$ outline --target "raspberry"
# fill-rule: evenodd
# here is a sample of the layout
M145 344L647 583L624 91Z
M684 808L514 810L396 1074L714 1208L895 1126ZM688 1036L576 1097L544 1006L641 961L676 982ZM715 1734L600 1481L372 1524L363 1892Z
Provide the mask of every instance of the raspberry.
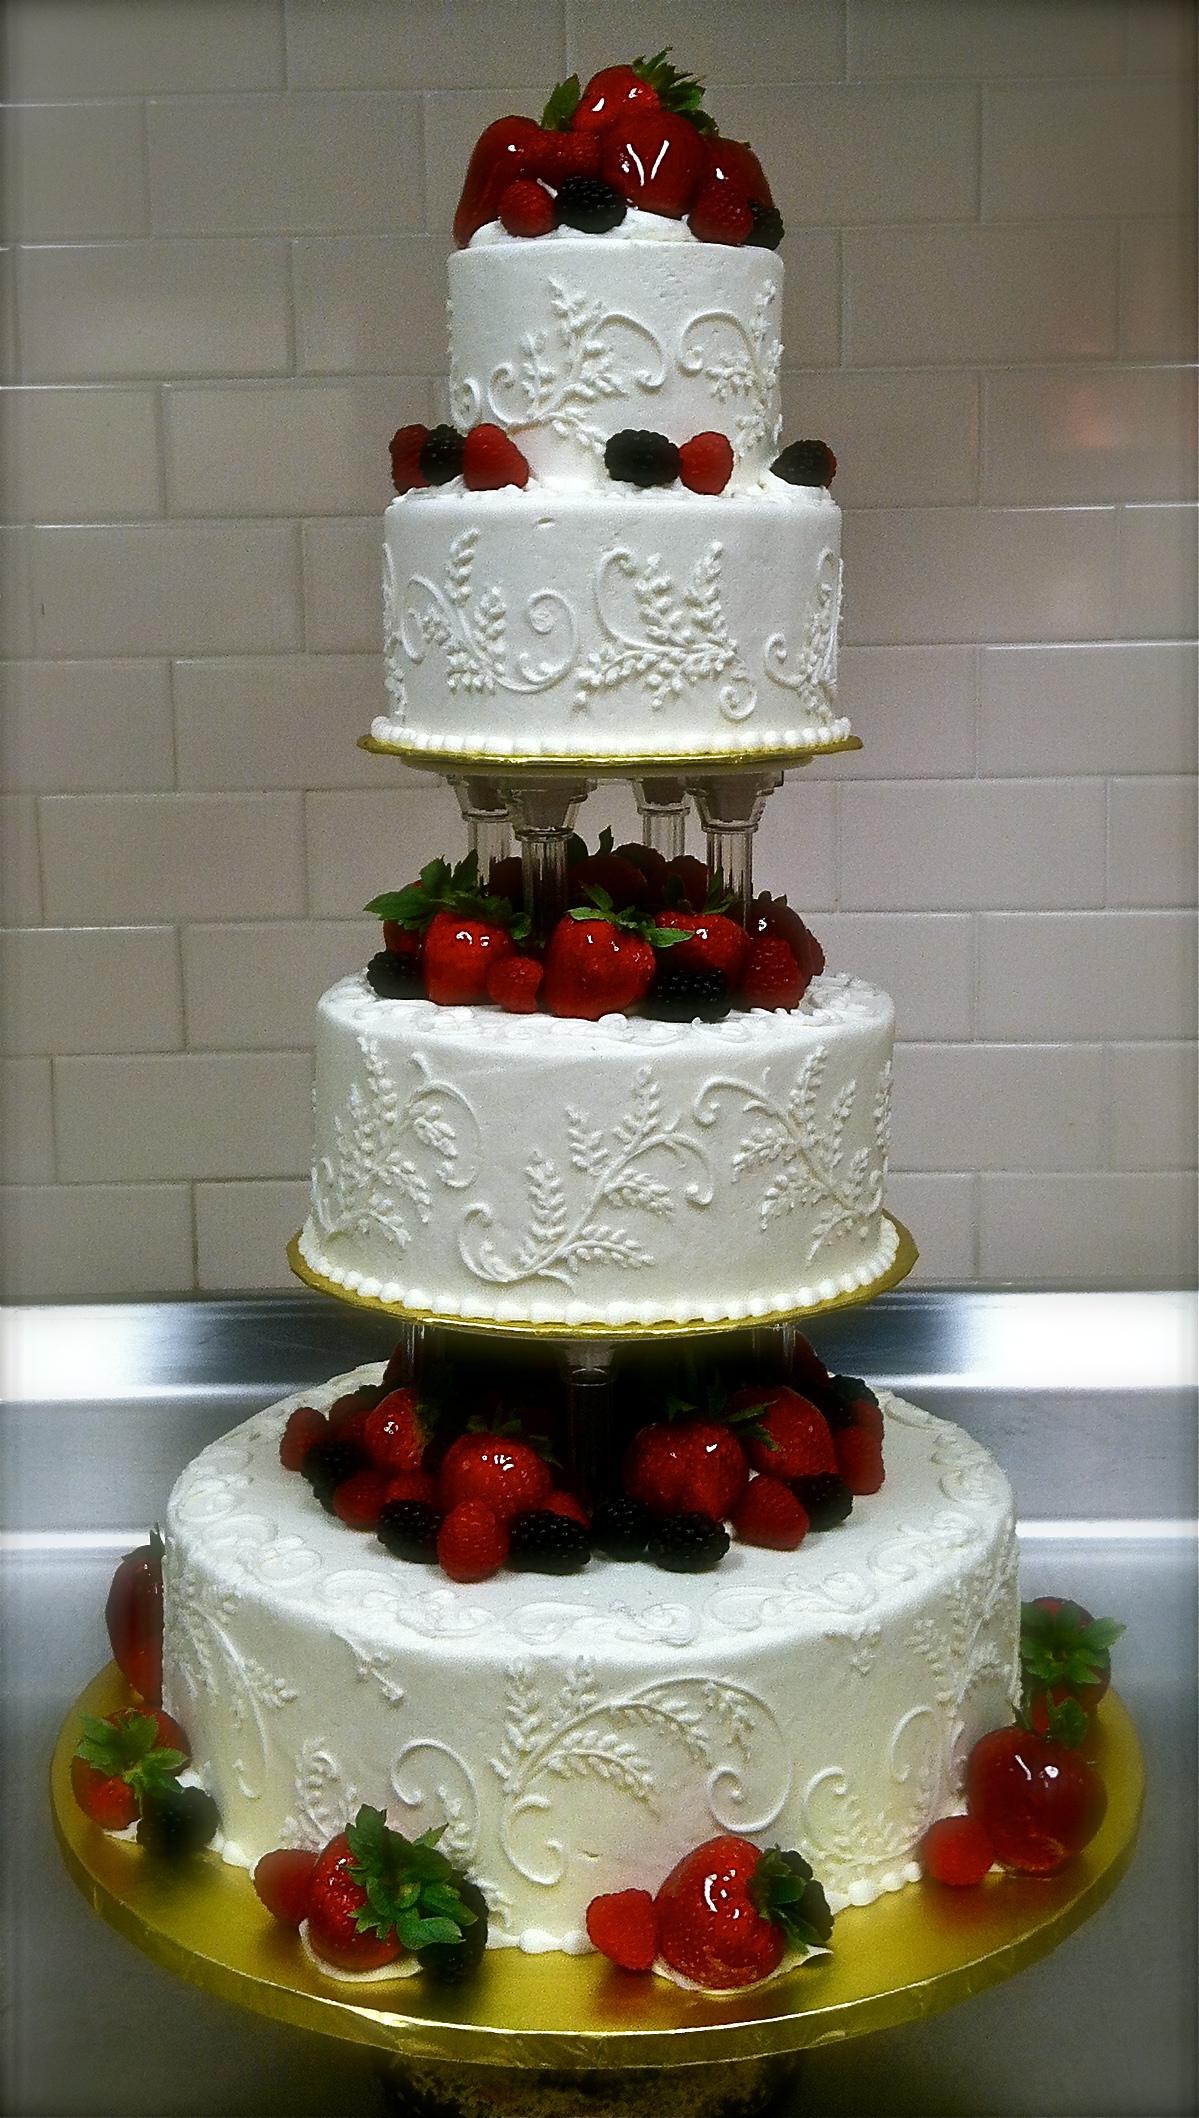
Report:
M627 201L615 188L596 177L569 176L560 184L555 201L558 223L589 233L605 233L621 223L627 214Z
M310 1484L317 1499L328 1512L333 1513L333 1497L338 1485L371 1467L365 1451L359 1442L335 1435L316 1442L307 1450L301 1467L302 1475Z
M718 1565L728 1551L730 1540L722 1524L703 1514L685 1513L664 1517L653 1527L647 1556L665 1570L679 1573L707 1572Z
M839 1473L825 1472L800 1477L789 1482L793 1491L808 1515L811 1529L817 1531L832 1529L848 1518L852 1510L853 1494Z
M837 458L822 440L802 440L788 445L770 467L772 474L796 486L829 487L836 470Z
M441 424L431 430L420 451L419 465L423 478L431 485L443 485L462 472L465 439L451 425Z
M415 488L425 487L429 481L420 469L420 455L430 431L423 425L416 424L400 428L391 439L390 450L393 481L398 494Z
M551 1491L542 1504L543 1509L567 1518L577 1523L590 1533L592 1519L582 1504L572 1493L556 1489Z
M657 975L651 992L643 1006L643 1012L654 1019L680 1022L721 1020L730 1013L731 1002L727 977L720 970L672 968L668 959Z
M416 1500L432 1506L436 1505L436 1481L431 1474L420 1471L406 1471L390 1477L385 1497L385 1505L401 1501Z
M444 1514L424 1500L414 1499L388 1499L382 1508L376 1528L378 1539L393 1556L417 1563L434 1563L438 1556L438 1537L445 1518Z
M538 992L544 976L544 966L531 957L514 954L496 961L487 972L487 996L509 1013L536 1013Z
M586 1528L566 1515L550 1509L538 1509L519 1514L509 1523L510 1543L508 1563L514 1570L560 1575L580 1572L590 1559L590 1541Z
M597 1896L587 1907L586 1924L588 1936L597 1950L625 1970L644 1972L651 1969L657 1954L657 1915L653 1898L646 1890L630 1889L620 1892Z
M884 1483L884 1466L881 1446L873 1436L858 1428L847 1428L838 1433L835 1438L839 1471L854 1496L864 1496L876 1493Z
M702 242L735 245L743 244L754 230L754 215L749 201L740 189L727 181L718 178L709 180L700 191L690 210L689 223L693 235Z
M806 988L806 983L791 947L779 937L767 934L758 937L752 944L741 986L741 998L747 1005L772 1009L790 1009L797 1006Z
M917 1855L927 1875L940 1883L955 1886L969 1886L980 1882L994 1863L994 1848L984 1827L968 1815L942 1819L931 1826L917 1848Z
M792 1490L778 1478L762 1474L751 1481L744 1498L734 1512L732 1518L734 1530L743 1542L770 1549L790 1551L798 1548L809 1528L809 1518L801 1503Z
M604 451L605 466L613 479L634 484L641 489L672 484L678 477L680 466L679 449L664 436L648 430L621 430L610 437Z
M856 1427L871 1435L881 1444L884 1437L883 1415L877 1397L867 1384L859 1378L839 1375L833 1378L833 1389L836 1401L834 1412L829 1415L829 1424L838 1428Z
M493 424L484 422L473 428L465 438L462 466L463 481L468 490L496 490L511 486L524 489L529 477L529 465L522 453L503 431Z
M351 1529L370 1530L376 1527L390 1481L387 1473L371 1468L359 1472L338 1485L333 1494L332 1512Z
M613 1560L626 1561L638 1560L645 1557L653 1522L650 1508L640 1501L622 1497L601 1504L594 1512L591 1527L592 1548Z
M331 1433L345 1437L351 1422L358 1421L359 1425L353 1428L353 1438L360 1438L361 1424L365 1416L389 1393L381 1387L365 1385L336 1399L329 1409L328 1418Z
M411 957L399 955L389 950L383 950L372 957L366 968L365 975L368 983L378 997L386 999L422 999L426 997L424 983L418 966Z
M744 239L747 247L763 247L777 251L785 234L784 226L780 213L774 205L752 199L750 206L753 223L750 233Z
M309 1447L329 1434L328 1422L322 1414L310 1407L303 1406L296 1409L288 1419L279 1446L280 1462L288 1471L299 1471Z
M362 1439L374 1466L392 1476L402 1472L420 1471L428 1438L420 1422L417 1394L410 1386L392 1391L366 1416Z
M713 496L723 491L731 475L734 463L733 450L726 436L719 431L709 430L696 435L679 447L680 470L679 474L682 484L694 492Z
M487 1506L477 1500L465 1500L450 1509L437 1536L437 1558L442 1570L454 1580L463 1583L473 1583L489 1577L505 1562L509 1547L509 1533Z
M533 238L549 233L555 225L555 209L553 197L540 183L527 179L519 179L508 186L500 198L498 217L505 230L514 237Z
M307 1915L311 1877L318 1858L316 1853L295 1849L281 1849L264 1855L254 1868L251 1879L255 1893L276 1919L287 1925L298 1928Z

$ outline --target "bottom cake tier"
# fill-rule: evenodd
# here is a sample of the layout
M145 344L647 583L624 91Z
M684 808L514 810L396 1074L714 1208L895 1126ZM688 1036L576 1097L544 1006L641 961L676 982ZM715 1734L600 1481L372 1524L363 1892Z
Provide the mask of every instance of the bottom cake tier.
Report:
M492 1945L585 1950L584 1909L596 1893L657 1886L682 1854L722 1830L801 1850L837 1907L865 1903L919 1875L913 1854L930 1821L956 1808L964 1759L982 1733L1011 1719L1018 1686L1019 1611L1011 1489L992 1457L957 1427L884 1393L887 1481L844 1522L784 1554L736 1543L715 1571L687 1576L597 1558L571 1579L503 1572L470 1587L401 1559L323 1511L306 1482L281 1467L278 1442L298 1396L261 1413L202 1452L181 1476L169 1502L165 1572L165 1703L189 1731L196 1769L222 1812L225 1859L250 1866L278 1845L322 1846L367 1802L409 1837L444 1823L442 1845L475 1874L491 1904ZM383 1370L371 1365L303 1397L319 1407Z

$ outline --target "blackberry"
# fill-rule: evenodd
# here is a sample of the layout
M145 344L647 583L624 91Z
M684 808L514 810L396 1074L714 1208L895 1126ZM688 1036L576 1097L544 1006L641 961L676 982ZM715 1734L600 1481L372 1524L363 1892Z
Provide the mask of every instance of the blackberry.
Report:
M306 1451L300 1473L310 1484L317 1498L326 1511L332 1512L333 1493L343 1481L370 1467L367 1452L354 1440L342 1440L335 1435L325 1440L317 1441Z
M564 178L556 193L556 218L558 223L588 233L604 233L619 225L626 216L627 202L615 188L598 179L578 176Z
M604 451L605 466L613 479L645 488L669 485L678 479L681 465L678 448L663 435L647 430L621 430L610 437Z
M723 1525L700 1513L682 1513L661 1518L655 1525L650 1539L648 1557L659 1566L675 1573L691 1573L711 1570L716 1567L728 1551L730 1540Z
M729 1014L731 1003L727 976L717 967L690 970L670 967L668 956L663 966L658 972L651 992L643 1006L643 1013L655 1019L682 1022L694 1020L719 1021Z
M376 995L383 998L420 999L425 998L425 987L414 960L385 949L373 956L366 968L365 977Z
M472 1925L464 1929L461 1940L456 1943L431 1943L416 1951L417 1960L437 1984L456 1984L468 1977L481 1963L487 1940L489 1908L485 1896L477 1884L465 1878L458 1878L453 1886L466 1908L477 1915Z
M823 1887L818 1880L810 1877L795 1908L796 1915L812 1929L821 1944L827 1945L832 1936L834 1921Z
M817 1531L835 1528L851 1514L853 1497L848 1486L838 1473L821 1472L787 1481L808 1515L811 1529Z
M803 486L830 487L836 468L836 457L823 441L810 439L794 442L783 450L770 467L773 474L789 483Z
M590 1559L590 1539L587 1531L575 1519L537 1508L516 1515L509 1524L510 1546L507 1563L512 1570L560 1575L579 1572Z
M219 1825L219 1811L212 1797L199 1787L175 1787L149 1792L144 1796L141 1816L137 1828L137 1843L153 1856L176 1858L197 1852L210 1843Z
M878 1402L876 1395L862 1379L856 1377L836 1375L831 1378L832 1388L825 1415L831 1430L837 1432L853 1427L857 1422L852 1408L855 1401L864 1400L877 1406Z
M653 1524L651 1513L646 1504L624 1497L620 1497L598 1506L592 1517L591 1540L593 1549L608 1558L620 1561L638 1560L645 1557Z
M420 450L419 465L421 474L430 485L442 485L462 473L465 439L453 426L442 424L431 429Z
M785 232L781 215L776 207L757 201L750 201L750 208L753 218L753 227L744 240L744 247L763 247L774 251L779 247Z
M445 1516L427 1502L414 1499L387 1502L381 1510L376 1528L378 1538L388 1552L401 1559L421 1563L435 1563L437 1558L437 1538Z

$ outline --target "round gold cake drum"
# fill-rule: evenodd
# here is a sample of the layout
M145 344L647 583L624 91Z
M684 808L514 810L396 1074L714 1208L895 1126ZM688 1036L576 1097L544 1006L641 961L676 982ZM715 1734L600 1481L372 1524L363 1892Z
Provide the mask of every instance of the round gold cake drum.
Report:
M735 2061L749 2075L772 2058L931 2015L1008 1977L1049 1952L1105 1901L1131 1860L1142 1805L1143 1769L1136 1733L1123 1704L1110 1692L1101 1705L1092 1753L1109 1793L1105 1823L1089 1847L1054 1877L1039 1880L993 1875L976 1888L953 1890L927 1881L839 1915L832 1954L748 1994L713 1997L616 1970L601 1957L489 1952L477 1977L461 1988L426 1988L423 1978L354 1985L323 1976L304 1955L297 1937L262 1908L245 1873L208 1852L177 1863L149 1860L134 1843L109 1837L85 1818L73 1800L68 1773L81 1711L105 1715L134 1698L113 1664L86 1688L61 1731L50 1772L55 1830L69 1872L96 1912L159 1964L213 1994L283 2022L373 2048L380 2058L473 2070L499 2069L597 2073L704 2068ZM531 2086L519 2110L536 2108Z
M759 767L807 765L813 758L862 749L862 739L854 735L815 744L771 749L636 756L511 753L452 751L435 751L381 740L368 733L356 739L358 747L373 754L396 757L414 767L433 771L443 776L464 774L490 779L514 770L536 774L569 774L587 777L616 777L627 780L651 777L692 778L698 773L751 771Z
M648 1324L634 1322L617 1325L600 1322L569 1323L524 1321L457 1315L410 1307L351 1291L315 1270L300 1253L298 1233L287 1246L288 1262L294 1274L315 1291L362 1309L393 1317L399 1323L435 1325L447 1328L536 1339L576 1340L590 1338L609 1340L687 1337L777 1326L860 1305L895 1287L910 1273L920 1253L905 1226L889 1214L883 1214L897 1232L897 1253L884 1274L865 1285L804 1307L715 1320L669 1320Z

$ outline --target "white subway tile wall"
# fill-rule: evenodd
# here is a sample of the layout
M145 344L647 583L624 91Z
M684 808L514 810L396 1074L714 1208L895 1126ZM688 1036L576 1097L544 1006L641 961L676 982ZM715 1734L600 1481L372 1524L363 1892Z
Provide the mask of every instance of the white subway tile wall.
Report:
M319 990L372 950L365 900L462 836L449 790L355 746L382 701L378 553L390 431L445 411L444 251L465 161L481 127L511 109L537 112L554 79L667 43L709 79L708 102L728 134L758 141L786 222L786 432L824 434L838 455L850 594L842 696L866 747L795 775L766 808L758 872L812 916L831 963L888 985L898 1011L893 1204L917 1235L926 1279L1047 1284L1177 1281L1195 1272L1195 843L1196 685L1194 6L1178 0L511 0L10 0L5 19L4 202L0 256L3 885L0 1240L5 1294L26 1301L279 1286L306 1192L312 1011ZM584 811L585 828L637 829L627 790L605 790Z

